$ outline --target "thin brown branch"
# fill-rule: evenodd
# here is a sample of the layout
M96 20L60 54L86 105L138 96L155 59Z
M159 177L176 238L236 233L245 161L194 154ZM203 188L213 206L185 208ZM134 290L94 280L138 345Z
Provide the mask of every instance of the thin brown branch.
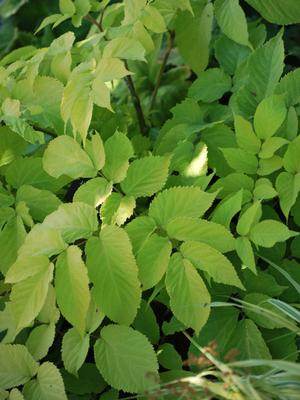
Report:
M172 49L174 44L175 35L175 31L170 31L169 34L169 38L167 47L164 56L157 78L155 86L153 91L152 94L149 107L149 112L154 108L157 95L162 79L164 71Z
M83 18L88 21L92 24L96 26L97 26L101 33L102 32L103 32L102 24L102 20L100 24L95 18L94 18L89 14L88 14Z

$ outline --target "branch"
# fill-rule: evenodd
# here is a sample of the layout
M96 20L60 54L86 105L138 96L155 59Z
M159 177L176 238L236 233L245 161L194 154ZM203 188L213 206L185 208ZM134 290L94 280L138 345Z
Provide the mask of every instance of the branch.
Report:
M154 107L158 91L161 84L162 77L168 60L174 43L175 33L174 31L170 31L169 34L169 38L168 43L164 57L160 68L155 86L153 91L152 94L150 102L149 111L150 112Z

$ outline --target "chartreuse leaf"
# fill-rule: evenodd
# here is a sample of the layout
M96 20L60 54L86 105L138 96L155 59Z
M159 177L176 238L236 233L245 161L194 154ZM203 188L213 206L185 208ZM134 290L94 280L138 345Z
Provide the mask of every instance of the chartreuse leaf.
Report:
M175 349L174 346L168 343L166 343L159 347L158 360L160 365L167 369L173 369L177 370L182 368L182 361L181 357Z
M126 231L130 239L133 249L135 256L145 243L151 234L155 231L156 227L155 221L151 217L145 216L138 216L138 217L129 222L125 227L125 231Z
M284 97L280 95L273 95L263 100L258 106L256 111L254 115L254 128L256 133L258 137L265 140L273 136L280 127L284 121L286 116L287 110L285 104Z
M278 193L280 204L281 209L287 220L289 215L291 209L295 203L297 199L300 189L300 177L299 173L295 174L287 172L281 172L278 176L276 180L276 189Z
M238 322L235 330L228 344L228 349L237 349L239 352L237 356L238 360L257 359L272 359L268 348L259 330L253 321L249 319L244 319Z
M17 259L8 271L5 278L5 282L10 283L15 283L20 282L46 269L49 264L49 259L45 256L42 255L38 256L21 256L17 258Z
M152 234L146 241L141 249L138 254L136 259L139 270L139 279L143 286L143 290L146 290L156 285L161 279L165 273L167 269L170 257L172 246L169 240L156 234Z
M78 189L75 193L73 198L73 202L82 202L96 208L103 203L106 199L111 193L112 189L112 184L104 178L98 177L89 180L78 188Z
M198 242L193 241L189 241L182 244L180 248L182 255L190 261L197 268L204 271L209 275L210 275L215 282L222 283L229 285L233 285L242 289L245 289L239 278L233 266L229 260L218 251L212 247L206 244Z
M40 312L37 317L37 320L42 323L47 324L55 323L59 320L60 314L59 310L56 306L56 295L54 287L50 283L48 290L48 291L45 302Z
M24 390L24 395L26 399L37 400L67 400L67 397L65 393L64 383L59 371L53 363L49 362L45 362L38 368L37 375L36 379L32 380L25 385Z
M260 202L256 201L246 209L242 215L240 215L238 223L236 229L238 234L242 236L246 236L249 232L252 226L258 223L262 216L262 207Z
M229 91L231 88L231 78L224 71L219 68L210 68L204 72L200 73L198 77L192 84L189 89L189 96L199 101L210 103L215 101L222 97L224 93Z
M107 226L102 229L98 238L94 237L89 239L86 246L87 264L89 277L95 288L94 295L94 299L100 310L112 320L119 323L128 324L132 323L136 315L140 302L141 293L140 284L138 280L138 271L136 263L132 253L132 246L126 233L123 229L113 226Z
M85 150L88 155L92 161L96 170L100 170L104 167L105 163L105 154L104 147L100 134L96 133L90 137L92 138L87 140L86 141L85 146Z
M48 288L53 276L53 264L49 263L45 268L38 273L24 280L13 285L10 297L12 310L16 323L17 329L23 328L31 324L32 321L37 317L43 306L47 296Z
M38 364L33 358L30 354L25 346L17 344L13 345L9 344L0 344L0 387L4 389L9 389L13 387L21 385L29 381L37 372L38 368Z
M175 21L176 42L180 53L189 66L198 74L205 70L207 66L209 57L209 45L211 36L213 17L213 6L209 2L206 6L204 1L193 3L193 15L188 11L179 12Z
M76 9L74 3L73 4L72 0L60 0L59 3L60 12L63 14L67 14L71 16L72 15L76 12Z
M262 145L259 155L260 158L267 159L273 156L275 152L289 142L285 139L281 137L271 137L267 139L266 139Z
M235 245L234 238L230 232L222 225L209 221L187 217L178 217L169 222L166 228L169 237L181 241L197 241L208 244L223 253L234 250Z
M259 246L269 248L273 247L276 243L280 242L284 242L290 238L298 235L300 233L289 230L287 226L280 222L275 220L264 220L253 226L250 232L249 236L252 242Z
M43 324L36 327L31 331L26 342L26 346L30 353L34 358L35 360L39 360L45 357L48 353L49 349L52 345L54 340L55 334L55 323L50 323L49 325Z
M236 139L238 144L240 148L250 153L254 154L258 154L261 146L261 142L256 135L252 127L252 124L241 116L235 114L234 119L234 123L236 135Z
M170 299L170 306L175 317L185 325L194 329L198 333L205 324L209 315L209 308L204 306L210 303L210 295L202 279L194 267L189 260L183 258L179 253L175 253L171 258L167 271L166 280L166 286Z
M246 237L241 236L243 237L238 237L235 242L236 246L236 251L243 264L246 268L249 268L252 272L256 274L256 264L254 255L252 247L250 240Z
M76 375L78 371L84 362L88 352L89 346L89 336L88 334L81 336L76 329L72 328L67 331L64 335L62 342L62 358L64 365L65 369L71 374Z
M109 41L103 52L103 56L109 58L109 57L130 60L136 60L145 61L145 50L141 43L134 39L127 37L118 37Z
M133 196L122 196L122 194L114 192L107 198L102 206L100 211L102 222L109 225L110 224L114 225L115 224L120 226L123 225L126 220L132 216L136 204L135 200Z
M133 323L133 328L137 330L147 336L151 343L154 344L158 343L160 335L159 325L158 325L154 311L151 307L146 301L142 299L141 304L136 317Z
M81 177L91 178L95 176L97 172L96 168L94 166L92 161L86 153L74 139L68 136L64 135L51 141L45 151L43 158L43 168L48 174L56 178L60 177L62 175L66 175L74 179Z
M75 245L69 247L62 253L58 257L56 263L55 288L58 305L62 314L66 319L70 323L76 328L78 332L82 335L85 329L85 323L90 301L89 282L86 268L81 257L81 250Z
M212 204L216 196L216 193L207 193L196 187L173 187L175 188L168 189L158 194L151 204L149 210L149 216L155 220L157 224L166 227L169 222L176 217L201 217Z
M27 145L25 141L18 135L12 131L6 126L2 126L4 127L0 127L0 134L1 138L0 147L0 166L7 165L23 153Z
M128 195L136 198L140 197L151 196L163 188L168 176L169 158L158 156L149 156L133 161L129 166L125 180L121 184L122 190Z
M243 188L229 197L224 199L217 207L214 211L212 217L212 221L219 224L224 225L229 231L231 221L234 216L241 210L243 199Z
M97 230L98 225L96 209L84 203L75 202L77 203L63 204L55 211L46 217L43 223L43 227L51 229L56 229L60 231L63 238L67 243L73 242L78 239L83 238L89 238L93 232Z
M24 400L24 398L22 394L18 389L15 388L11 390L8 400Z
M121 182L126 176L129 165L129 160L134 154L133 148L131 143L127 136L120 132L116 132L113 136L106 140L104 146L106 157L106 161L105 166L103 170L105 177L115 183Z
M130 392L143 392L155 384L155 380L158 376L158 362L153 347L145 336L139 332L131 328L120 325L108 325L101 330L101 338L96 343L94 349L95 359L97 367L104 378L113 388ZM122 370L122 373L117 372Z
M223 32L227 36L232 40L242 45L247 46L249 45L248 29L246 17L243 10L239 4L239 0L216 0L214 6L215 15L218 23L220 27Z
M253 198L256 200L266 200L271 199L277 196L277 192L273 187L272 183L269 179L265 178L259 178L255 183L255 187L253 193Z
M298 69L293 70L284 76L280 81L275 91L276 94L284 94L287 106L291 106L296 104L299 103L300 97L300 68L296 68Z
M259 0L246 0L248 4L255 8L256 11L264 17L268 21L280 25L286 25L300 22L300 15L299 4L297 0L286 0L284 3L284 7L280 0L265 0L262 2Z
M141 17L141 21L145 26L148 29L156 33L161 33L167 30L165 23L165 22L161 14L156 7L152 6L148 4L144 9L142 14Z
M221 150L229 166L234 170L241 173L251 174L255 174L257 170L258 166L258 161L256 156L242 149L236 148L223 148Z
M286 152L285 153L283 160L283 165L286 171L291 173L295 173L300 172L299 154L300 148L300 136L298 136L290 143Z

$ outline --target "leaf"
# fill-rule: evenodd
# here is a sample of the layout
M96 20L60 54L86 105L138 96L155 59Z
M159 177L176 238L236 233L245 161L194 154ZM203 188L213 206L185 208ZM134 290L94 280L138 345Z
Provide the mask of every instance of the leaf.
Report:
M207 193L196 187L175 187L170 189L165 190L157 195L150 205L149 210L149 216L155 220L157 224L165 228L171 220L177 217L192 217L196 218L202 216L212 204L216 196L216 193Z
M130 196L123 196L119 193L113 192L105 201L101 208L100 212L102 221L105 224L112 225L116 224L120 226L124 224L127 219L131 217L134 211L136 204L134 197Z
M284 97L277 95L273 95L263 100L258 106L254 116L254 128L256 133L259 138L263 139L267 139L274 135L280 127L285 119L287 110L285 106Z
M167 269L171 253L172 246L169 240L154 233L146 240L143 246L139 252L136 259L139 270L139 279L143 286L143 290L146 290L156 285L161 279L165 273Z
M125 37L118 37L109 41L105 48L103 53L103 57L108 57L124 59L129 60L136 60L145 61L145 50L139 41L131 38Z
M237 356L238 360L255 359L272 359L268 348L259 330L253 321L249 319L245 319L240 321L239 321L228 345L228 349L237 349L239 352Z
M169 237L181 241L198 241L210 245L222 253L225 253L234 249L235 245L233 235L224 226L210 221L186 217L178 217L169 222L166 228Z
M45 269L33 276L28 278L21 282L15 284L12 289L10 297L12 311L16 321L17 329L20 329L29 326L37 316L41 310L45 302L48 290L48 288L53 276L53 264L49 263Z
M86 140L85 146L85 150L88 155L92 161L96 170L100 170L104 167L105 163L105 154L104 147L100 134L96 133L92 135L91 139Z
M62 358L64 365L65 369L70 373L78 377L78 371L81 367L85 360L89 349L89 336L88 334L81 336L75 328L71 328L64 334L62 342Z
M249 41L248 32L247 22L245 14L242 8L239 4L239 0L216 0L214 6L215 15L218 23L222 31L232 40L242 45L247 46L249 45Z
M242 173L251 174L255 174L257 170L258 166L258 161L256 156L241 149L235 148L223 148L221 150L229 166L236 171Z
M296 173L300 172L300 165L298 155L299 155L300 143L300 136L297 136L289 145L283 159L283 165L286 171L292 173Z
M250 238L256 245L264 247L269 248L273 247L277 242L283 242L294 236L298 235L298 232L290 231L287 226L280 222L275 220L263 220L257 224L251 229L250 234Z
M260 202L258 201L257 201L252 204L244 211L242 215L240 215L238 223L236 227L237 233L242 236L247 236L252 226L253 226L258 223L262 216L262 207Z
M291 173L285 172L281 172L278 176L276 180L276 190L277 190L280 203L280 207L287 220L289 215L291 209L296 202L298 195L300 191L300 176L298 173L295 175Z
M96 343L94 349L94 353L97 367L104 378L111 386L117 389L121 389L128 392L142 392L154 385L153 379L157 378L158 365L156 355L152 346L146 337L139 332L129 327L118 325L108 325L101 330L101 338ZM117 372L122 370L122 374Z
M275 91L276 94L284 94L285 96L286 105L289 106L295 105L295 104L299 103L300 99L300 68L298 68L284 75L278 84Z
M145 335L149 339L152 344L158 343L160 335L159 325L158 325L155 314L150 305L146 301L142 299L141 304L136 317L133 323L133 328Z
M61 312L65 319L74 326L81 335L83 335L85 328L85 323L90 301L89 282L86 268L82 260L81 251L78 246L69 246L63 253L59 255L56 264L55 287L57 302ZM68 294L66 297L66 291Z
M5 278L5 282L10 283L16 283L26 279L27 278L33 276L47 268L49 264L49 258L42 255L40 256L22 256L17 258L17 259L8 271Z
M37 378L31 381L25 385L24 390L24 395L26 399L37 400L67 400L63 380L58 369L53 363L49 362L44 362L39 368L37 374Z
M17 344L12 345L10 344L0 344L0 387L4 389L9 389L13 387L21 385L25 383L31 379L36 373L38 369L38 364L32 357L25 346Z
M85 152L75 140L69 136L63 135L51 141L45 151L43 158L43 167L46 172L53 177L57 178L63 175L66 175L74 179L81 177L91 178L95 176L97 172L91 160Z
M46 217L43 223L43 227L51 229L56 229L60 231L63 238L68 244L82 238L88 239L98 228L97 214L94 208L84 203L75 202L77 203L69 203L63 204L55 211Z
M152 6L148 4L144 9L142 14L141 17L141 21L145 26L148 29L156 33L162 33L166 31L167 29L165 22L161 14L156 7Z
M259 0L246 0L248 4L250 4L257 11L268 21L280 25L285 25L292 24L300 22L300 15L299 4L297 0L285 0L283 8L282 0L265 0L262 2Z
M73 202L82 202L87 204L95 208L102 204L112 192L112 184L104 178L98 177L89 180L78 188L78 189L75 193L73 198Z
M198 74L198 78L194 81L190 87L188 92L189 96L199 101L210 103L215 101L221 98L226 92L230 91L231 87L231 80L230 76L225 73L222 69L218 68L211 68Z
M84 363L78 372L78 378L64 370L61 371L66 389L67 393L68 392L80 395L85 394L100 393L108 386L100 374L95 364L89 363Z
M267 159L273 156L275 152L288 143L289 142L285 139L280 137L271 137L267 139L266 139L262 145L259 155L260 158Z
M129 236L132 246L135 256L143 246L152 233L155 231L156 227L155 221L151 217L145 216L139 216L131 221L125 226L125 230Z
M234 216L241 210L243 197L243 188L229 197L224 199L216 208L213 213L212 217L212 221L219 224L224 225L229 231L231 221Z
M255 274L257 274L256 268L256 264L254 255L251 243L247 237L239 237L237 238L236 239L236 251L243 264L244 267L248 268Z
M141 291L138 279L138 272L135 260L133 256L130 242L126 233L123 229L113 226L106 226L101 230L99 238L94 237L89 239L86 246L87 264L89 277L95 288L94 299L100 310L112 320L118 323L128 324L132 323L136 315L140 302ZM123 307L126 303L126 308Z
M1 142L0 143L0 166L6 165L10 163L23 153L23 152L27 146L26 142L18 135L5 126L1 126L0 129Z
M169 158L157 156L149 156L133 161L129 166L125 180L121 184L122 189L126 194L136 198L141 197L151 196L163 188L168 176L169 162L170 164Z
M168 268L166 278L166 288L170 298L170 307L176 318L188 327L192 327L198 334L207 321L209 314L209 308L204 306L210 303L210 296L205 284L192 264L187 260L183 258L179 253L175 253L171 258Z
M189 241L182 244L180 248L182 255L190 261L197 268L206 272L210 275L215 282L229 285L233 285L239 288L244 289L244 287L239 278L233 266L229 260L219 252L213 248L206 244L198 242L193 241Z
M62 203L60 199L50 191L42 190L36 188L30 185L22 185L18 190L16 196L16 200L20 202L25 202L28 207L30 211L31 216L37 221L42 222L45 217L57 209Z
M55 323L51 323L48 325L43 324L34 328L30 333L26 342L26 346L29 351L36 361L43 359L47 354L54 341L55 335Z
M194 16L188 11L179 12L175 21L175 25L176 41L179 52L190 67L198 74L204 71L208 64L209 54L209 47L211 36L213 17L213 7L210 3L204 6L204 1L200 1L199 4L193 3L193 8Z
M159 347L159 349L158 360L160 365L167 369L179 369L179 371L182 367L182 361L181 357L176 350L174 346L168 343L166 343Z
M238 144L240 148L250 153L254 154L258 154L260 150L261 144L252 127L252 124L241 116L235 114L234 119L234 123L236 135L236 139Z
M24 398L22 394L18 389L14 388L10 393L9 398L7 399L12 400L24 400Z
M106 163L103 172L106 178L110 180L115 183L121 182L126 176L129 165L129 160L134 154L131 142L123 133L117 132L112 136L105 142L104 146L106 157Z

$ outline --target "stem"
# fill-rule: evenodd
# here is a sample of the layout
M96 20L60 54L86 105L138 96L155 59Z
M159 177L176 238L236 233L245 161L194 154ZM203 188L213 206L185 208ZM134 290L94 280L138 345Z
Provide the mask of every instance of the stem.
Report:
M149 112L154 108L157 95L161 82L163 74L164 71L171 52L174 43L175 33L174 31L170 31L169 34L169 38L168 43L163 60L159 71L155 86L151 97L149 109Z
M98 30L99 28L100 32L103 32L102 23L102 19L100 24L95 18L94 18L89 14L88 14L83 18L86 20L98 27Z

